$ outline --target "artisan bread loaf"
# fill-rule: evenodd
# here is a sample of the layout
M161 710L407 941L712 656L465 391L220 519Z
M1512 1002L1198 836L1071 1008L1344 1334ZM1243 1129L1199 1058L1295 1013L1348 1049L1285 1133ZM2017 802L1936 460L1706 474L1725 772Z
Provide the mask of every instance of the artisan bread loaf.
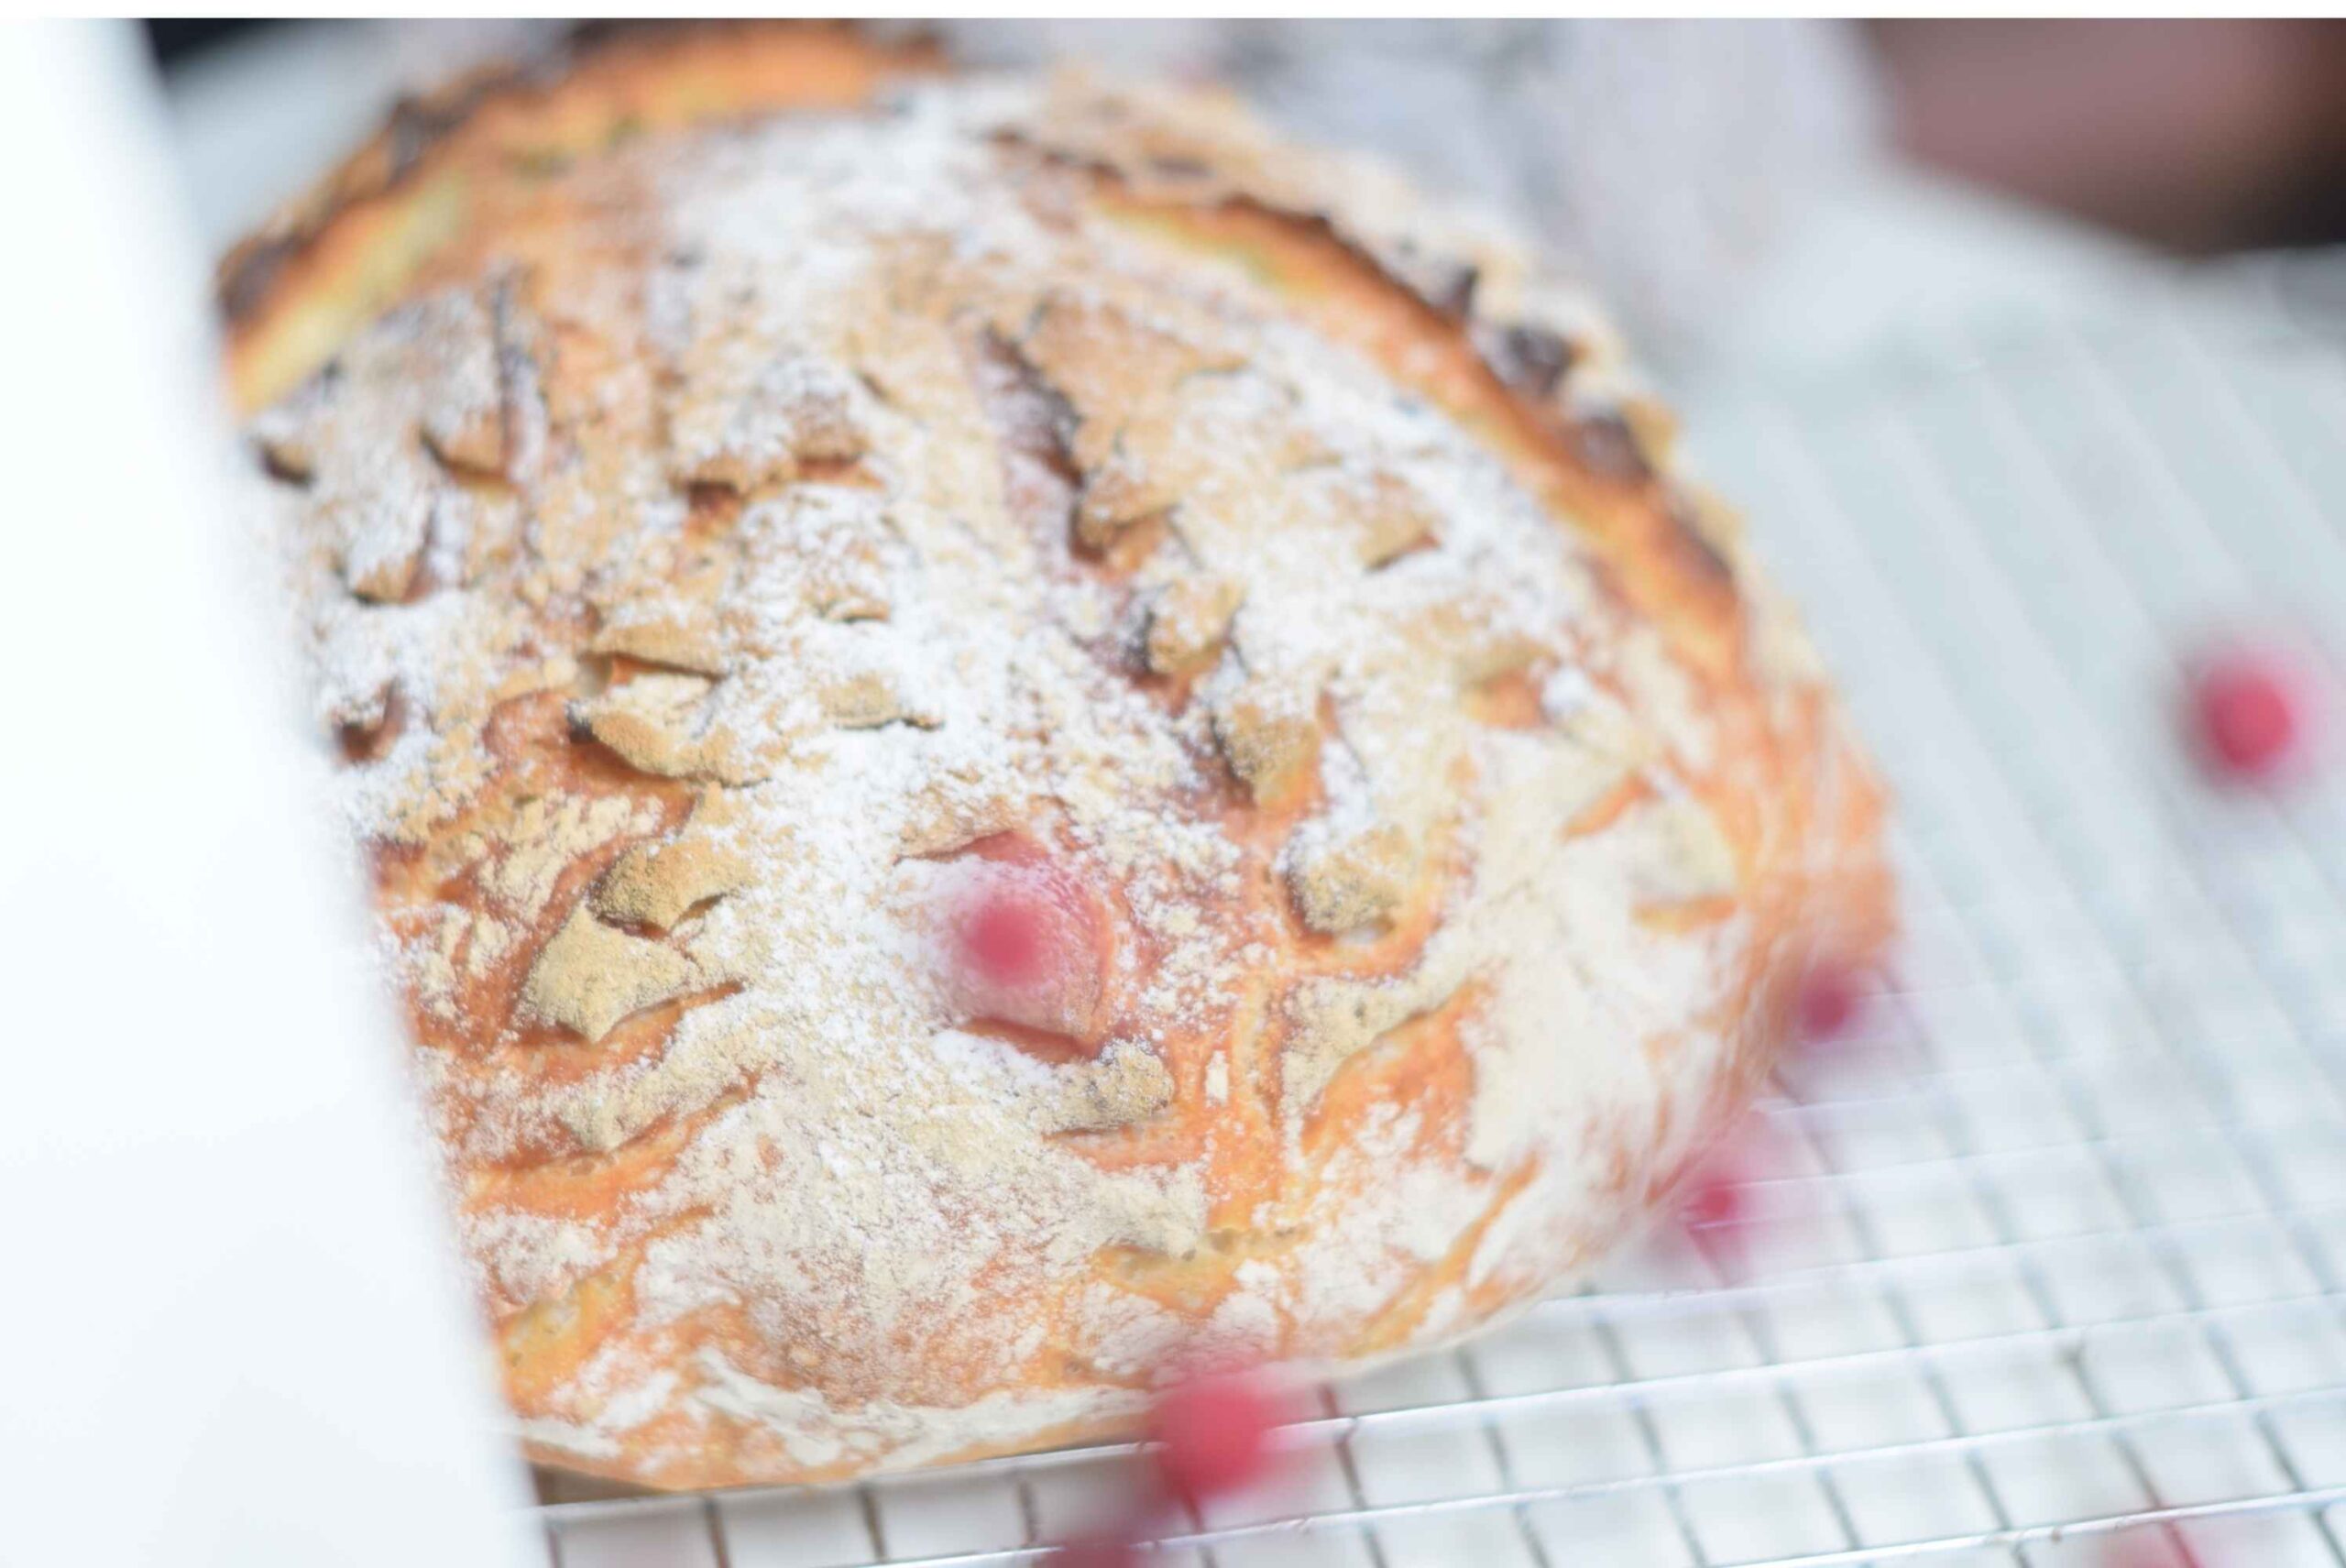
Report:
M841 29L717 27L619 38L551 68L473 80L422 104L227 267L232 365L312 675L471 1266L524 1442L539 1461L662 1487L827 1478L1131 1432L1153 1384L1191 1369L1276 1358L1333 1368L1449 1339L1569 1281L1650 1212L1771 1067L1803 969L1866 962L1888 925L1879 792L1797 624L1755 568L1733 516L1676 477L1666 419L1637 395L1598 317L1497 238L1354 165L1283 148L1225 103L1082 80L963 80Z

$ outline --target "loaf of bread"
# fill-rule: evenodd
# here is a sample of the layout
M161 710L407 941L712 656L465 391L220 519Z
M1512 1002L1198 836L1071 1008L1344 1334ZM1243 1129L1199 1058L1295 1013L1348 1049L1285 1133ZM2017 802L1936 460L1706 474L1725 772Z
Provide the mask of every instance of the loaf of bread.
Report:
M548 1464L664 1488L833 1477L1129 1433L1154 1384L1190 1370L1277 1358L1330 1370L1446 1340L1567 1283L1646 1217L1770 1069L1804 969L1868 962L1889 926L1878 787L1792 616L1755 568L1733 516L1675 477L1667 418L1637 394L1600 320L1496 236L1354 165L1280 147L1226 103L1081 80L971 80L840 28L724 27L621 36L424 101L225 268L233 376L375 903L467 1256L528 1453Z

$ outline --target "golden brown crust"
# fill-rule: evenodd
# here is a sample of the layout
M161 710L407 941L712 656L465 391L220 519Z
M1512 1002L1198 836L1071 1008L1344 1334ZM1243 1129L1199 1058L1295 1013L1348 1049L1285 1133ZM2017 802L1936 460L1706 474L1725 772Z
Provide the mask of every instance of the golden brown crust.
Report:
M1767 1069L1802 966L1866 959L1887 928L1878 792L1795 626L1754 571L1731 520L1674 480L1665 419L1621 391L1609 340L1504 245L1441 227L1381 177L1278 147L1224 104L1089 83L919 83L924 62L838 31L753 28L630 38L588 53L567 76L466 91L466 115L403 159L379 147L344 172L232 325L232 372L275 481L288 556L448 1167L530 1452L546 1461L662 1486L836 1476L1125 1431L1150 1380L1191 1361L1277 1354L1335 1363L1454 1334L1570 1275L1644 1212ZM1009 907L1008 947L970 934Z
M322 363L342 339L407 289L416 268L467 220L447 185L484 174L550 172L617 139L766 110L853 109L888 80L936 71L941 62L933 46L916 39L884 45L845 23L707 23L590 25L534 61L485 67L397 105L384 129L222 258L216 289L228 330L231 394L247 410L270 401ZM337 306L320 316L303 315L303 303L325 298Z

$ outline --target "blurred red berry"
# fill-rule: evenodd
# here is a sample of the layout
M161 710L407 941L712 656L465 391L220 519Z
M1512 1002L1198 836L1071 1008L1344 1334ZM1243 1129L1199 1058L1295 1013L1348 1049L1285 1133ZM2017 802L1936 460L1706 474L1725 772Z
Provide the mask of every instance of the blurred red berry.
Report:
M2110 1537L2099 1557L2101 1568L2203 1568L2202 1561L2188 1546L2156 1530L2135 1530Z
M1679 1211L1683 1223L1690 1230L1720 1228L1741 1221L1746 1212L1745 1190L1736 1173L1724 1163L1715 1161L1697 1172L1689 1186Z
M1744 1227L1750 1215L1750 1195L1742 1166L1731 1158L1715 1154L1694 1176L1683 1191L1675 1219L1688 1240L1716 1267L1731 1277L1750 1273L1750 1239Z
M2202 662L2192 674L2189 694L2191 724L2201 756L2220 773L2245 780L2267 777L2290 759L2299 741L2301 727L2296 685L2285 665L2278 659L2256 652L2235 650L2216 654Z
M959 935L963 959L982 981L994 985L1021 986L1034 982L1045 970L1050 935L1048 916L1034 899L1014 889L992 889L974 903L961 920Z
M1165 1485L1173 1495L1189 1503L1243 1489L1266 1476L1273 1456L1271 1438L1280 1422L1279 1405L1261 1377L1219 1374L1169 1387L1157 1399L1153 1426L1156 1462Z
M1087 1536L1057 1547L1045 1559L1046 1568L1136 1568L1140 1556L1128 1541L1115 1536Z
M1858 974L1847 966L1834 961L1815 964L1803 976L1796 1000L1795 1025L1800 1040L1812 1044L1829 1042L1846 1034L1856 1021L1865 1001L1866 990Z
M1750 1266L1751 1227L1759 1216L1755 1183L1776 1165L1765 1123L1757 1116L1746 1116L1707 1150L1678 1187L1672 1218L1683 1235L1718 1267L1730 1274L1747 1273Z
M1104 1041L1105 981L1116 943L1101 905L1082 881L1026 839L998 834L957 857L953 876L938 912L946 918L940 981L961 1016L1060 1038L1047 1047L1059 1055L1095 1056ZM1026 1046L1042 1049L1047 1043L1029 1039Z

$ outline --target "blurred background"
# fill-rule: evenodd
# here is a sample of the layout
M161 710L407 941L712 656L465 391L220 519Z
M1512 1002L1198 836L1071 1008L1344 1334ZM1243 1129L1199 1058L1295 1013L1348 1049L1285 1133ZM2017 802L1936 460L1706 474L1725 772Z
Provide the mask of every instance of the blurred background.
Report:
M2346 24L2328 21L1446 22L970 22L936 23L963 60L1011 65L1070 56L1132 71L1229 82L1297 135L1387 155L1437 188L1505 213L1597 282L1654 363L1673 377L1837 354L1924 305L1993 323L1999 305L2063 283L2089 295L2097 246L2198 258L2346 242ZM147 36L164 70L203 238L221 249L316 172L323 154L362 138L399 93L485 58L546 48L562 36L561 23L269 22L150 20ZM1807 294L1833 300L1834 323L1809 322ZM2301 286L2346 296L2333 270ZM1969 205L1958 192L1988 192L2010 205Z

